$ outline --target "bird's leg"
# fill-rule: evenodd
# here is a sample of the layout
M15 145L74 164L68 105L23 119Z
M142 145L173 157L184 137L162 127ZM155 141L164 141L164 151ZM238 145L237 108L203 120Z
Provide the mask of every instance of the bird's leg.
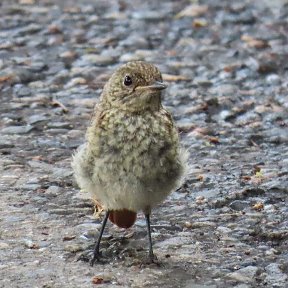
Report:
M103 233L110 213L110 211L107 211L103 220L102 225L98 239L96 240L94 249L93 253L93 257L90 263L91 266L93 266L96 260L99 261L100 257L100 244Z
M150 220L150 213L149 213L145 214L146 221L147 227L147 228L149 243L149 257L148 262L151 263L156 263L157 261L157 259L153 252L152 241L151 233Z

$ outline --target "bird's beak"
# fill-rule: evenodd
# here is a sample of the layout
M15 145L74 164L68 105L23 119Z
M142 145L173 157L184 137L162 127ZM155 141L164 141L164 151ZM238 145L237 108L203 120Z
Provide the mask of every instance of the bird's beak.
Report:
M153 84L145 86L140 86L136 87L136 90L142 90L146 89L153 90L162 90L167 88L167 84L164 83L159 81L155 81Z

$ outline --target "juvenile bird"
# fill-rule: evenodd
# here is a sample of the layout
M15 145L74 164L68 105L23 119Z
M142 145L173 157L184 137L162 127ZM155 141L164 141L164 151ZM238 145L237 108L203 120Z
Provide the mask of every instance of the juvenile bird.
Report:
M73 158L72 165L78 185L84 190L89 191L96 200L101 203L106 212L98 239L95 245L94 254L91 265L100 260L100 242L108 218L119 227L128 228L132 226L136 220L137 212L143 211L146 219L149 243L149 262L155 262L152 246L150 223L150 217L151 209L164 200L168 194L180 185L185 171L187 155L180 147L178 134L170 113L164 109L161 103L161 91L167 87L163 82L161 73L154 65L141 61L133 61L126 64L117 69L105 85L86 134L86 143L80 147Z

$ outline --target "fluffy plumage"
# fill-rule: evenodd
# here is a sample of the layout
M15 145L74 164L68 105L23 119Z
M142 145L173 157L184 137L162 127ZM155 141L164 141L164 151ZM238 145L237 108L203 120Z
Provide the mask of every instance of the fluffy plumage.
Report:
M164 200L168 194L179 186L185 173L187 155L180 148L178 134L170 113L164 109L161 103L161 90L165 88L161 74L154 65L140 61L134 61L122 66L113 74L105 86L99 102L95 108L95 113L86 134L86 143L80 147L74 156L72 164L77 182L82 189L88 191L103 205L104 209L117 212L109 218L120 227L128 227L134 223L136 218L132 221L132 213L127 224L120 223L117 219L126 217L125 211L135 212L142 211L149 214L152 208Z

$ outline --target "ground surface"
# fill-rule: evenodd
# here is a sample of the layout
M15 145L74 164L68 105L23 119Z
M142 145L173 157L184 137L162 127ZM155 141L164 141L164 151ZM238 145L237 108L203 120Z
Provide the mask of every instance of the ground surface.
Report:
M288 212L287 208L288 182L288 100L287 96L288 80L288 8L284 1L199 1L199 6L190 6L193 1L79 1L33 0L5 1L0 2L0 156L0 287L95 287L128 287L288 287ZM152 218L155 252L162 263L161 267L140 265L147 248L145 223L142 214L133 228L125 232L109 224L102 245L105 254L110 260L109 264L91 266L76 259L91 246L100 226L100 219L93 217L93 204L81 194L73 180L70 164L72 151L84 141L84 134L94 105L109 74L120 64L135 59L144 59L159 66L169 87L166 92L164 103L173 113L181 134L183 145L190 150L191 172L185 185L154 211Z

